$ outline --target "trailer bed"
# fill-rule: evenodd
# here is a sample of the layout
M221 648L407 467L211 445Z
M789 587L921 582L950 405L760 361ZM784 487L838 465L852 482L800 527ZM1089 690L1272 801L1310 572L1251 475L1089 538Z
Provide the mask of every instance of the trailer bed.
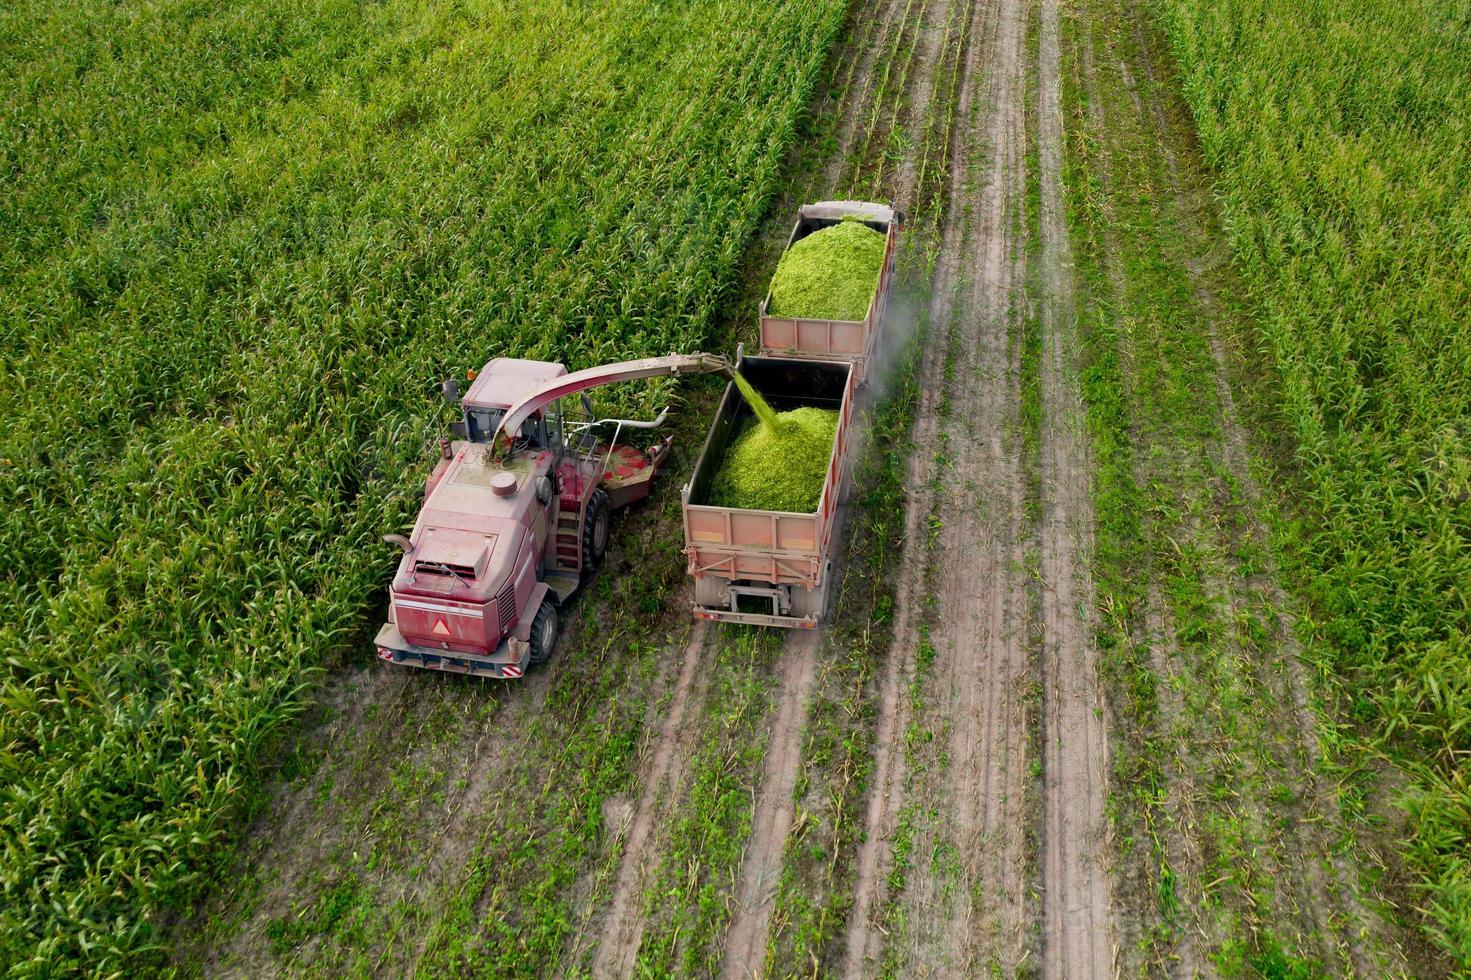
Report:
M812 233L848 218L855 218L886 236L886 248L874 295L865 318L861 322L788 317L772 314L769 309L772 299L769 289L759 308L760 347L763 355L831 361L848 361L854 364L856 379L861 385L865 380L887 307L889 288L893 278L897 234L904 216L886 205L852 201L829 201L801 206L786 249Z
M823 615L830 569L830 552L837 508L849 482L856 375L854 365L843 361L761 356L742 359L738 369L778 412L804 406L831 408L839 413L832 450L817 510L804 514L714 506L704 502L730 442L752 413L734 384L728 384L692 477L681 492L688 568L696 583L696 618L788 627L814 627Z

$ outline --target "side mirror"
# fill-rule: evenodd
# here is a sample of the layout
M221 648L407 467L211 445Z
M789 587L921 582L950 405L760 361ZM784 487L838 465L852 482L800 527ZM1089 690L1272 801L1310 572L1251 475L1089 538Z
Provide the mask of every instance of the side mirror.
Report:
M459 401L460 396L457 381L450 379L442 382L442 393L446 402L453 404Z
M455 439L462 440L468 440L469 436L468 431L468 427L464 421L451 422L449 428L450 435Z
M580 401L582 409L590 418L595 416L595 414L592 402L587 392L585 391L580 393Z

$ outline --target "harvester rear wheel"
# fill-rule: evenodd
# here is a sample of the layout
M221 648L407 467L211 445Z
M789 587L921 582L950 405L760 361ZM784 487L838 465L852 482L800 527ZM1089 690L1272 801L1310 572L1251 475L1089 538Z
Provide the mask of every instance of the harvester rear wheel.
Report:
M543 599L531 626L529 644L529 662L531 666L538 666L547 662L551 657L558 634L558 621L556 608L549 599Z
M588 502L583 530L583 567L590 570L602 561L608 547L610 526L610 510L608 496L602 489L596 489L592 493Z

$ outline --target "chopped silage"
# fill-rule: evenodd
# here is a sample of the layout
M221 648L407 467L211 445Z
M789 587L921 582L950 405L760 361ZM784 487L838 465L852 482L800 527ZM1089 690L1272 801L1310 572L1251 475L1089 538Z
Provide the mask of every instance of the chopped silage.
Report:
M816 231L795 242L782 256L772 280L769 314L791 318L860 321L865 319L875 293L886 250L886 236L856 220L846 220Z
M751 418L729 447L711 485L708 503L715 506L800 513L816 512L833 447L838 414L835 410L803 407L778 413L776 430Z

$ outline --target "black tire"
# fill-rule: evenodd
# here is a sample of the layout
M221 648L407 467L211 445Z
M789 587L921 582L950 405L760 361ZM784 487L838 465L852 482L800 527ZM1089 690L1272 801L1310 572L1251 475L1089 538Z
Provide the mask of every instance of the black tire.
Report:
M583 529L582 544L583 566L585 571L590 570L598 565L606 554L610 533L610 509L607 494L601 489L596 489L592 493L588 503Z
M558 635L558 622L557 611L550 599L543 599L531 626L529 643L530 647L529 662L532 667L543 665L551 658Z

